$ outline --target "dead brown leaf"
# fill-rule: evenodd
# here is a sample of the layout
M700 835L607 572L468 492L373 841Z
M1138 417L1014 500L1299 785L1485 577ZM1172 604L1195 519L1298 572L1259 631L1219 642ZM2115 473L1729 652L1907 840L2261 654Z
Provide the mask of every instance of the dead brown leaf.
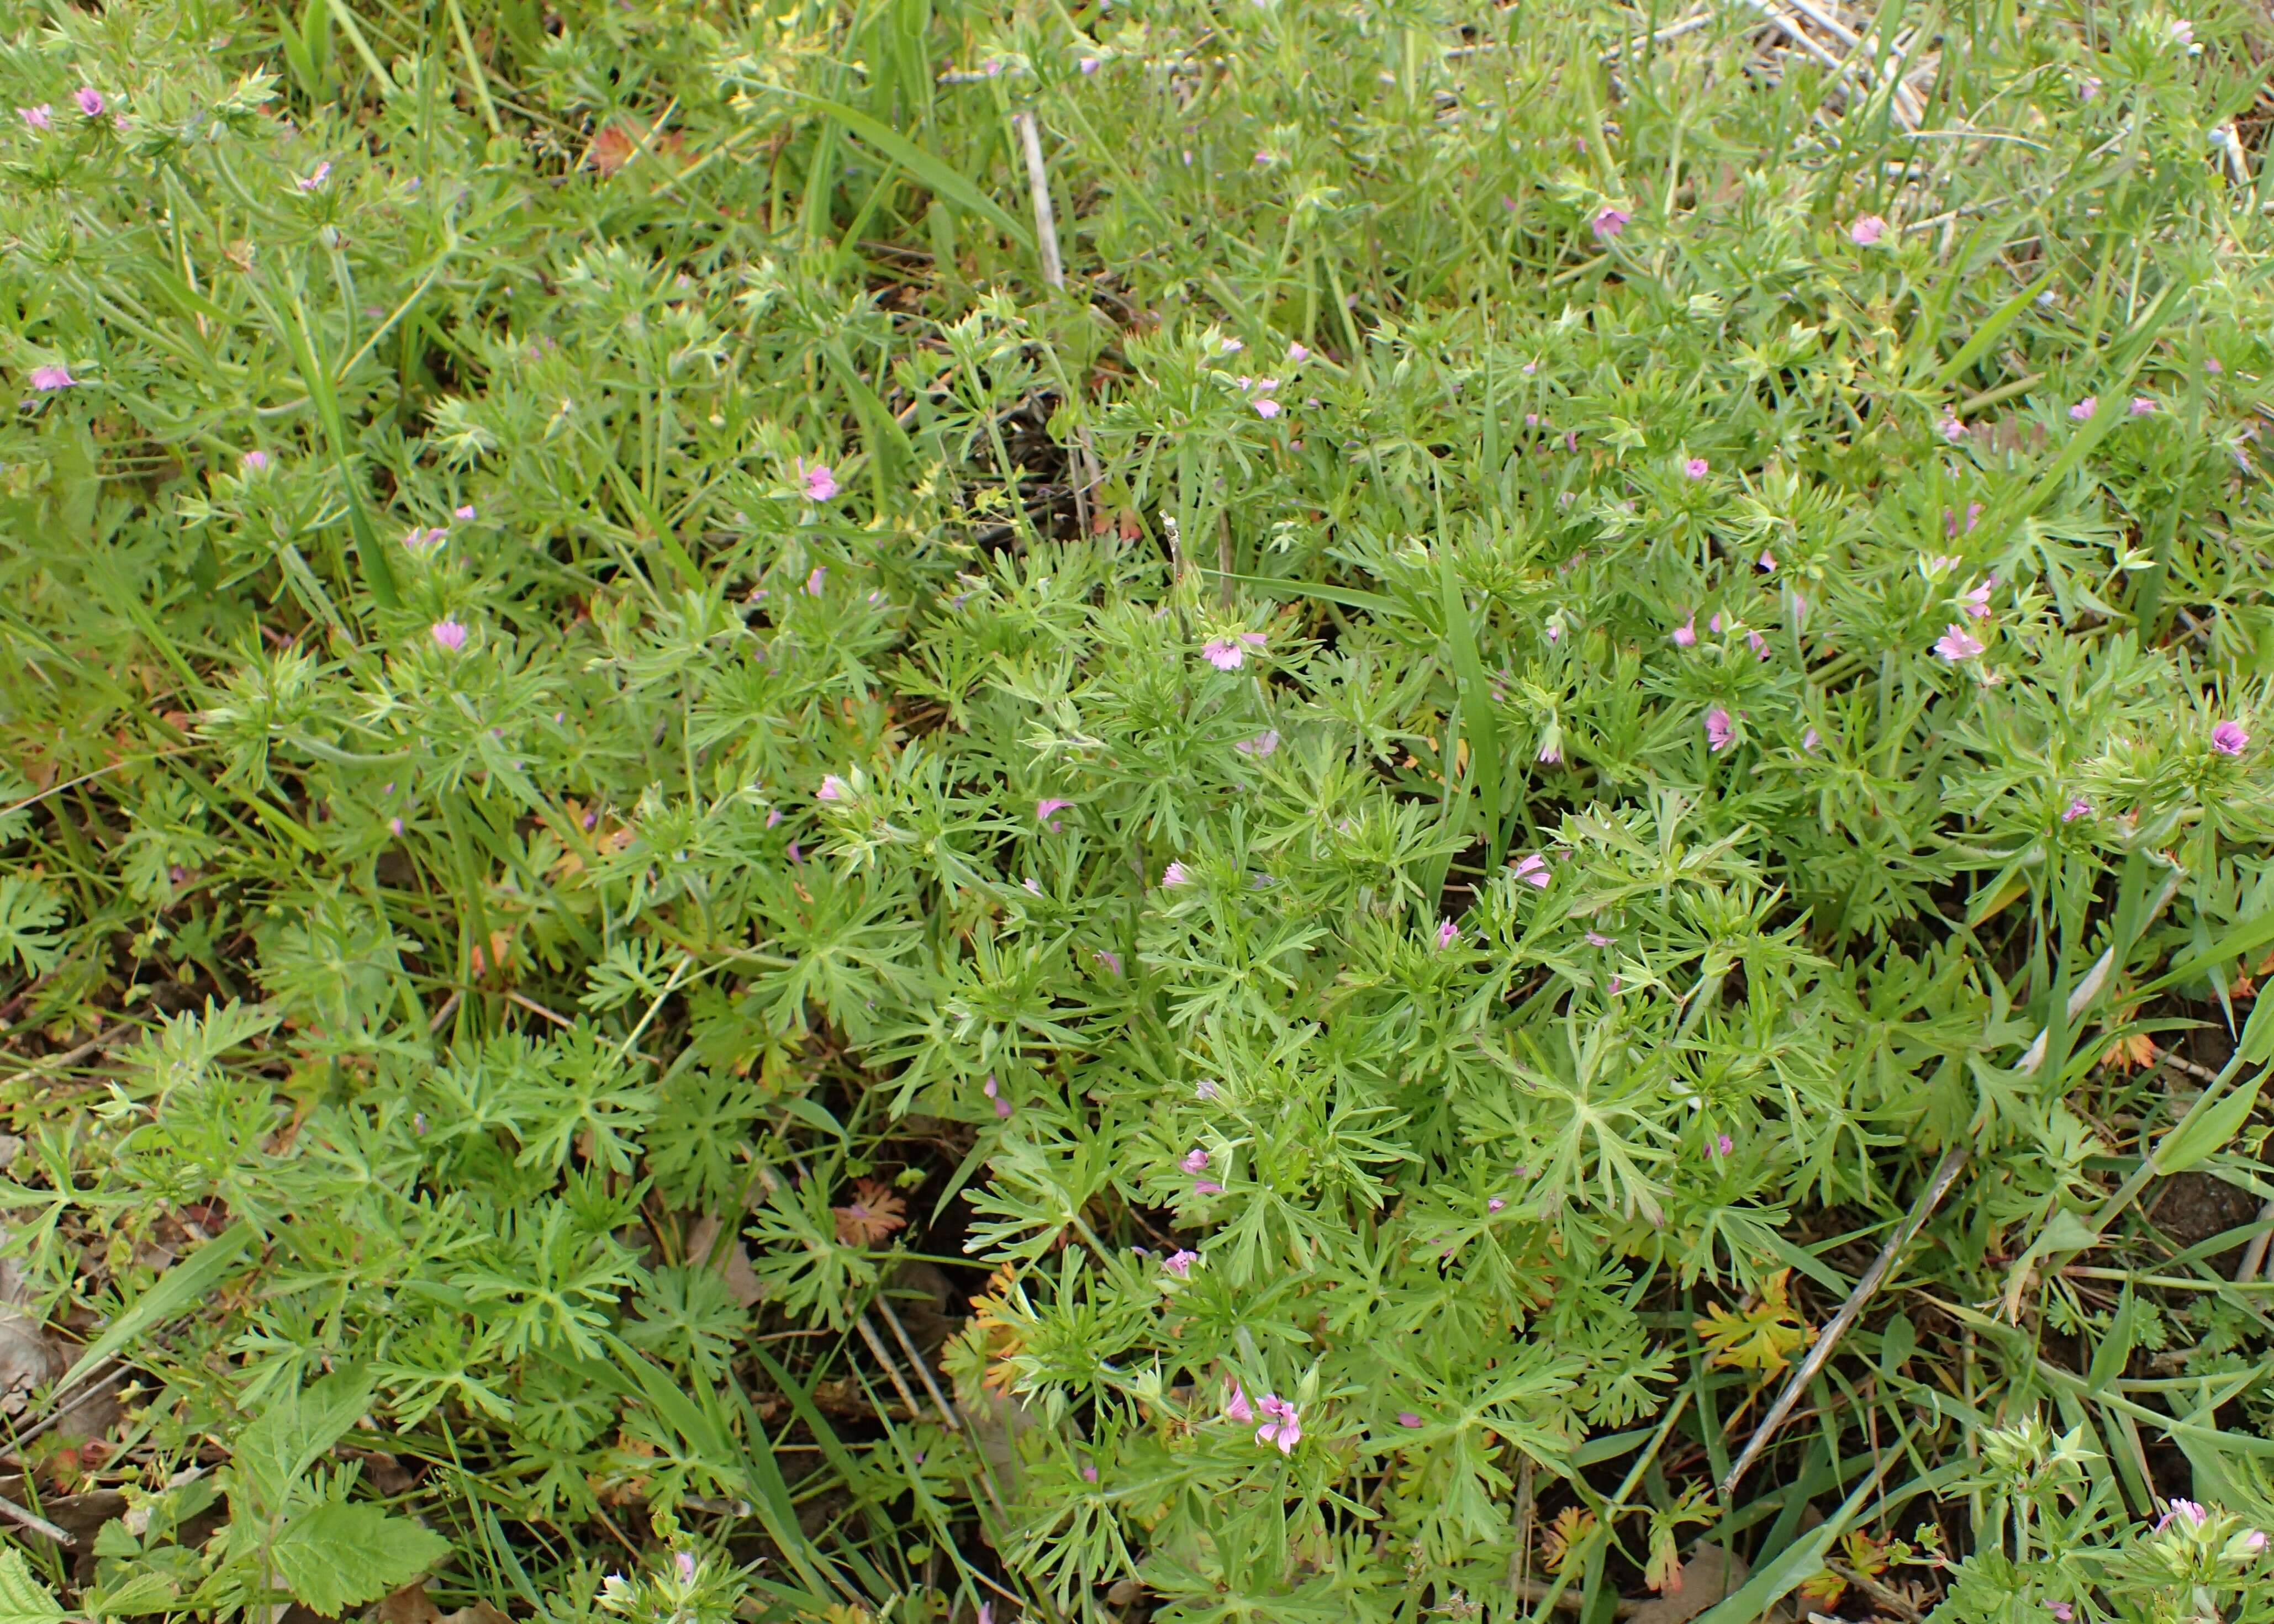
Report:
M591 164L603 177L614 177L644 152L650 155L662 154L676 158L683 149L683 139L674 131L651 136L651 125L635 117L614 121L601 130L592 141L590 155Z
M754 1274L746 1249L738 1238L720 1254L715 1266L740 1305L747 1309L759 1301L763 1295L763 1286ZM710 1260L718 1241L722 1222L717 1216L705 1214L687 1232L686 1254L692 1262Z
M840 1244L854 1245L878 1245L906 1224L904 1199L882 1180L862 1179L857 1186L855 1201L832 1209L835 1216L837 1237Z

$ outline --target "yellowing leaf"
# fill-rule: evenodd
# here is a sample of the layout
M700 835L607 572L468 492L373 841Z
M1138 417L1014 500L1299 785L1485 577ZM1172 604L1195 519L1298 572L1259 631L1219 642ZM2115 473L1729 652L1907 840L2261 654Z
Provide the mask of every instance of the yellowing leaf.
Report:
M1693 1326L1710 1350L1709 1364L1756 1371L1766 1376L1785 1369L1791 1355L1810 1342L1813 1328L1790 1308L1788 1298L1788 1270L1783 1270L1766 1282L1760 1301L1737 1312L1718 1304Z
M1565 1507L1541 1534L1540 1547L1544 1567L1560 1575L1565 1573L1580 1560L1597 1521L1594 1512L1573 1507Z

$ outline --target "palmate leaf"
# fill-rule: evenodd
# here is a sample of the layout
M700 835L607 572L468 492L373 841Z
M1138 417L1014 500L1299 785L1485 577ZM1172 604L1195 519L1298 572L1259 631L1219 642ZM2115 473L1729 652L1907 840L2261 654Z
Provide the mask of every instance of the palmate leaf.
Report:
M1789 1270L1780 1271L1764 1284L1761 1300L1738 1312L1716 1304L1694 1327L1710 1350L1709 1364L1758 1371L1766 1376L1784 1369L1791 1355L1808 1342L1812 1330L1790 1307L1786 1295Z
M449 1542L409 1518L392 1515L371 1504L329 1502L294 1516L269 1551L277 1575L298 1602L333 1618L407 1584L449 1551Z

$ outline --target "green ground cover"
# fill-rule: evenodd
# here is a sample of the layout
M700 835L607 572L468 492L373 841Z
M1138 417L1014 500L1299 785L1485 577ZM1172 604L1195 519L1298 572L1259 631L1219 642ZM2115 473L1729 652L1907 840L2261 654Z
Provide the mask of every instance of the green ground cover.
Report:
M1764 0L1656 10L1598 3L416 0L25 2L0 21L0 1049L4 1624L73 1618L992 1620L2109 1620L2274 1618L2274 1386L2260 978L2274 972L2268 168L2274 26L2250 7Z

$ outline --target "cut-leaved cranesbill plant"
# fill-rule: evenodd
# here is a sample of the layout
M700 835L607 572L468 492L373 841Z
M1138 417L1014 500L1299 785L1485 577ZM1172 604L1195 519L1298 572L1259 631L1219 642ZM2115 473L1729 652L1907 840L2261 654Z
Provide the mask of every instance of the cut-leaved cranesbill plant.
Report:
M0 19L0 1613L10 1619L1099 1620L1938 1618L1946 1623L2274 1619L2274 1354L2263 1078L2274 1057L2274 638L2264 15L2216 5L1364 4L356 0L83 8L42 0Z

